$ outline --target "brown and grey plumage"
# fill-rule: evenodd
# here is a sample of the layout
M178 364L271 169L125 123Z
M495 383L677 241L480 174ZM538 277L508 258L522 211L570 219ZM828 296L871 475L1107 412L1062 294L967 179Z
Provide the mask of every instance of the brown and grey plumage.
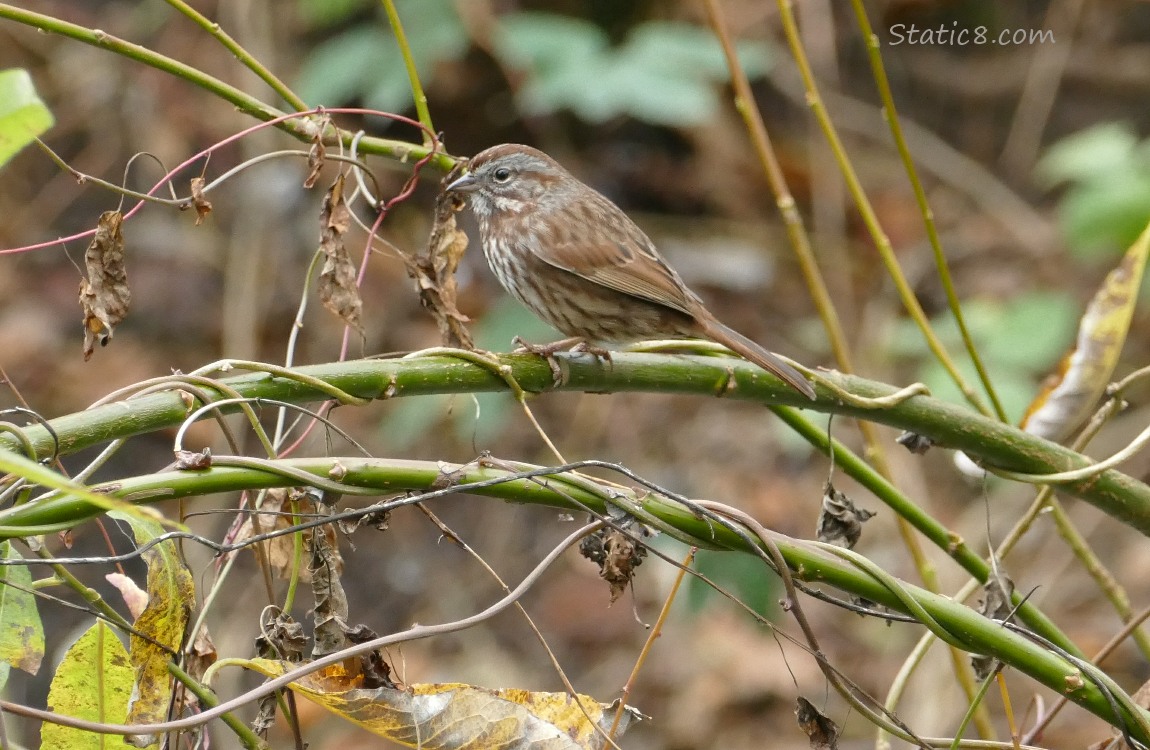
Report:
M661 256L647 235L612 201L581 182L543 152L523 145L505 144L485 150L470 160L467 173L447 188L467 195L477 218L485 257L502 285L533 312L565 334L593 341L624 342L663 337L708 338L724 345L777 377L810 399L815 399L814 389L801 373L761 346L720 322Z

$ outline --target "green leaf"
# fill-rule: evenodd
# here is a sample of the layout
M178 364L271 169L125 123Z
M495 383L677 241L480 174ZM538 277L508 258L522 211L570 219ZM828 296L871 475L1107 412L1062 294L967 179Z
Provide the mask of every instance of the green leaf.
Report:
M406 86L406 79L402 69L394 64L398 57L398 52L388 55L390 41L386 32L378 27L368 26L345 31L321 44L309 55L298 76L296 90L303 100L313 105L340 106L360 96L369 85L377 85L379 79L393 78Z
M409 78L398 44L386 21L382 20L376 25L349 29L319 45L308 57L299 73L296 89L305 101L336 107L361 98L365 106L392 112L403 111L412 107L412 96ZM450 0L396 0L396 10L403 24L415 65L424 87L428 86L436 65L440 60L457 59L468 49L469 39Z
M1035 392L1036 380L1033 374L1014 368L991 367L991 376L996 392L1010 421L1016 424L1021 418L1026 408L1033 398ZM918 373L916 379L924 383L930 389L932 396L950 402L966 406L967 402L943 366L933 359L926 363ZM967 358L957 362L958 369L968 384L975 384L979 383L977 373Z
M1060 222L1072 251L1080 257L1090 258L1100 254L1111 255L1129 246L1140 234L1150 217L1150 141L1139 142L1131 126L1126 123L1106 123L1081 131L1051 146L1038 164L1036 175L1050 187L1066 181L1071 183L1059 205Z
M31 591L32 579L28 566L19 564L7 564L0 567L0 661L32 674L37 674L45 649L43 625L39 616L34 595ZM10 541L4 541L0 546L0 557L11 562L22 561L22 557ZM2 678L8 678L6 670Z
M299 0L298 6L302 19L310 26L317 26L322 27L333 26L351 18L363 9L374 6L375 2L371 0Z
M1035 291L1022 294L1003 307L993 329L981 336L980 350L987 360L1001 365L1012 366L1036 375L1044 374L1055 366L1067 348L1073 343L1083 306L1066 292Z
M54 124L54 119L49 109L40 99L29 74L23 69L0 70L0 167L7 163L13 156Z
M560 70L576 70L589 62L600 59L608 46L607 36L597 27L586 21L548 13L524 12L507 15L501 18L493 34L492 41L498 56L511 66L540 75L546 76Z
M720 102L713 83L700 79L673 75L665 71L635 67L619 67L614 90L621 99L620 108L625 113L643 121L673 126L689 126L704 123L714 115Z
M99 620L70 647L55 673L48 693L48 709L56 713L95 722L122 724L126 720L128 702L133 690L133 678L126 651L113 630ZM44 722L41 727L41 747L45 750L105 750L115 745L124 746L123 740L112 737Z
M1037 380L1053 369L1065 350L1074 340L1082 305L1066 292L1026 292L1004 304L993 300L975 299L963 304L964 315L971 335L982 356L1001 401L1011 419L1019 419L1033 397ZM929 352L916 325L910 319L902 319L893 326L888 339L889 350L896 356L921 358L922 364L916 378L926 384L937 398L958 403L966 401L946 371ZM956 323L948 312L930 321L934 330L953 357L960 372L968 383L978 383L978 376L967 356Z
M1113 122L1094 126L1062 139L1050 147L1039 161L1036 168L1038 178L1050 187L1062 182L1091 180L1125 170L1137 146L1137 138L1130 124Z
M678 22L652 21L638 25L629 35L621 54L621 62L673 71L682 76L689 76L700 80L727 81L730 77L725 57L718 41L711 31L695 25ZM745 43L737 46L740 64L749 78L761 77L769 68L769 60L765 46Z
M699 550L696 556L695 569L725 590L732 592L738 600L760 615L769 619L778 619L779 612L778 599L781 588L777 578L764 574L764 564L761 559L746 553L717 552L712 550ZM696 612L715 607L734 607L727 598L699 579L690 576L687 588L687 601L691 611Z
M521 109L531 114L549 114L566 108L587 122L601 122L623 115L663 125L680 126L699 124L714 116L719 100L715 85L730 78L724 57L716 39L706 30L686 23L650 22L636 27L621 47L612 49L604 32L589 22L555 14L530 12L507 15L501 20L493 38L497 55L508 65L530 74L519 95ZM752 76L763 72L768 64L763 48L747 45L742 53L744 67Z
M183 562L174 540L165 540L148 548L142 555L148 569L147 582L148 604L134 624L135 630L147 638L132 633L130 640L130 657L138 687L129 710L129 723L153 723L166 719L172 692L167 665L170 660L170 653L180 649L195 599L194 581ZM153 521L115 511L108 516L130 524L137 546L144 545L164 533L163 526Z
M1060 221L1071 249L1077 257L1092 258L1102 253L1111 256L1133 243L1150 218L1150 170L1139 173L1124 168L1114 172L1104 180L1077 185L1068 192L1060 206Z

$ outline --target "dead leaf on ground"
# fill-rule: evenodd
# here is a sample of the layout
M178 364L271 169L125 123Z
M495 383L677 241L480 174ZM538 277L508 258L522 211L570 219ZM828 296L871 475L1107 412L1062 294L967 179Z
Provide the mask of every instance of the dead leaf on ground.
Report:
M357 283L357 272L344 243L343 238L351 223L351 215L344 196L344 175L339 174L325 195L320 217L320 250L324 253L325 259L320 275L318 292L323 306L341 319L363 337L362 319L362 301Z
M351 721L373 733L403 745L431 750L452 750L456 748L497 747L512 750L600 750L604 745L603 733L612 725L618 704L604 704L582 694L576 698L564 693L542 693L515 689L495 690L458 683L412 685L403 690L391 687L372 689L362 688L362 678L346 673L340 664L291 682L290 689L330 711ZM248 665L269 677L277 677L296 665L257 659ZM643 719L642 714L627 706L616 734L616 739L634 722Z
M85 253L85 263L87 278L80 280L79 301L84 312L84 341L83 350L85 362L90 358L98 340L102 347L111 339L115 328L125 317L129 309L131 296L127 281L124 259L124 241L122 233L122 214L118 211L109 211L101 214L96 232Z

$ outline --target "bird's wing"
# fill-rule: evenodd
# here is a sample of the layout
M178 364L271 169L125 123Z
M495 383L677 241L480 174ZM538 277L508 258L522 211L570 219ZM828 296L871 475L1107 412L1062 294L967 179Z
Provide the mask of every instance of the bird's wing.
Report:
M538 257L549 264L619 292L635 296L693 316L701 303L660 256L651 240L615 205L602 196L597 195L590 210L577 211L573 206L564 211L563 221L553 223L553 234L547 243L537 243L533 249Z

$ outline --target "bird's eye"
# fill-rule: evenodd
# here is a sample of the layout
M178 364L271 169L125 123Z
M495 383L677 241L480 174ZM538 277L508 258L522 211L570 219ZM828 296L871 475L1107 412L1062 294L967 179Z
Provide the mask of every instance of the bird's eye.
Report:
M512 173L510 169L505 167L499 167L493 173L493 177L496 182L501 183L506 183L511 179Z

